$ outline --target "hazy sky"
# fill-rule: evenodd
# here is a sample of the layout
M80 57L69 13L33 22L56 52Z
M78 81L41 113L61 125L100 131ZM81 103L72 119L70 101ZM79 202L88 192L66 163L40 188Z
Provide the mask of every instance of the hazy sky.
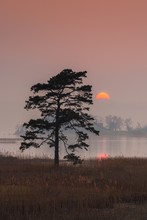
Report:
M147 0L45 0L0 0L0 134L14 131L16 125L24 122L30 117L28 112L24 109L25 101L30 94L30 87L37 82L45 82L52 76L60 72L65 68L70 68L76 71L88 71L87 83L92 84L93 88L94 99L97 93L101 91L105 91L109 93L112 98L108 101L102 102L95 99L92 113L96 115L101 116L108 114L113 114L124 117L131 117L135 122L139 121L142 125L147 124L147 20Z

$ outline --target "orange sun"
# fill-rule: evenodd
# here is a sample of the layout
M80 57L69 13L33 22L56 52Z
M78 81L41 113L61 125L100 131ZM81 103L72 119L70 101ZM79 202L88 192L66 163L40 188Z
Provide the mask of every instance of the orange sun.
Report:
M110 99L110 95L106 92L101 92L96 95L96 99L103 99L107 100Z

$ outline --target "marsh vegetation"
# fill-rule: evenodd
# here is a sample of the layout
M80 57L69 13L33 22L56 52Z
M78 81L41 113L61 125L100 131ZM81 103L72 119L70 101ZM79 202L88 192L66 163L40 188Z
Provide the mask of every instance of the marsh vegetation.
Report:
M147 167L147 159L132 158L134 159L121 158L109 159L101 161L91 160L86 161L81 165L75 166L63 162L58 169L53 166L53 161L45 159L18 159L10 157L4 157L0 156L0 213L1 219L30 220L45 220L49 219L60 220L64 219L67 220L112 219L135 219L146 219L147 209L147 177L146 173Z

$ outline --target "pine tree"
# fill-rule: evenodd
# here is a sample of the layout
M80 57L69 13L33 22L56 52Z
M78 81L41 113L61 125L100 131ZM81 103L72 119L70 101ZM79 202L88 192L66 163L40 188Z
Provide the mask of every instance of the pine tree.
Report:
M41 145L46 144L50 147L54 147L54 162L56 166L59 166L59 153L60 143L63 142L67 154L63 158L68 160L73 161L74 164L82 162L81 158L75 154L76 149L83 149L88 150L89 146L86 141L89 137L89 131L99 136L99 131L96 130L93 125L94 118L89 114L90 106L93 104L92 99L92 91L91 93L92 86L88 85L83 85L83 78L86 77L86 71L82 72L75 72L70 69L66 69L61 72L55 76L51 78L45 83L41 84L39 83L31 87L31 91L33 92L33 96L30 96L26 103L25 110L38 109L40 113L40 118L36 119L31 119L28 123L24 123L24 126L27 132L23 136L23 141L21 144L20 148L22 151L32 146L39 148ZM67 130L70 132L74 132L76 136L75 143L73 144L69 143L68 139Z

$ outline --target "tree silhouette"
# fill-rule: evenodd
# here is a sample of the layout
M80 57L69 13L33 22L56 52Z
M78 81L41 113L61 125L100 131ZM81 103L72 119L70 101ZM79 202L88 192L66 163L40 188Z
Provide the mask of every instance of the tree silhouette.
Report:
M109 115L105 117L105 120L107 128L113 131L121 130L121 128L123 125L123 119L120 117Z
M127 131L132 131L133 129L132 125L133 123L131 118L126 118L124 121Z
M60 142L63 142L67 154L63 158L71 161L75 164L81 162L81 158L75 154L76 149L83 149L88 150L89 145L85 142L89 138L88 133L91 132L99 136L99 132L94 128L93 123L94 118L88 114L90 107L93 103L91 90L92 86L88 85L83 85L83 78L86 77L86 71L82 72L75 72L70 69L66 69L61 72L55 76L51 78L45 83L41 84L39 83L31 87L31 91L33 92L33 96L30 96L26 103L25 110L38 109L40 113L40 118L36 119L32 119L27 123L23 123L26 130L26 134L22 136L24 140L21 144L20 148L22 151L32 146L39 148L41 145L46 144L50 147L55 147L54 156L54 162L57 167L59 164L59 152ZM69 144L67 136L67 130L76 134L75 144Z

